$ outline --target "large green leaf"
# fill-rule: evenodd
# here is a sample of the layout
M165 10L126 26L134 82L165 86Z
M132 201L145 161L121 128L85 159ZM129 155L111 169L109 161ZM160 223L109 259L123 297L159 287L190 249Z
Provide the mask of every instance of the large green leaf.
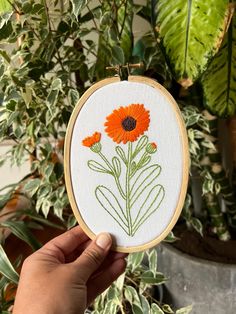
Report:
M16 283L18 282L19 278L18 274L17 273L13 267L6 254L1 244L0 246L0 273L1 273L6 277L12 281Z
M228 32L225 37L222 45L219 51L216 55L209 67L207 71L203 76L202 83L204 92L205 104L208 109L213 113L221 117L226 117L235 114L236 110L236 17L234 16L229 28Z
M6 0L0 0L0 14L7 12L12 10L11 2Z
M158 14L157 23L165 53L168 61L176 79L182 86L186 87L191 86L196 79L205 71L209 61L219 48L222 41L223 36L228 24L230 13L229 4L229 0L160 0L158 3Z

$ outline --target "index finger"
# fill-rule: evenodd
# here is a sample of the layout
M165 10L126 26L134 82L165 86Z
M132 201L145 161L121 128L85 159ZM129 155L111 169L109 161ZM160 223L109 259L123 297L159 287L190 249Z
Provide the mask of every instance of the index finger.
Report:
M89 239L88 237L83 231L80 226L77 226L51 240L40 249L41 250L46 249L51 250L59 255L63 254L64 259L67 255L72 254L75 249L76 249L83 243Z

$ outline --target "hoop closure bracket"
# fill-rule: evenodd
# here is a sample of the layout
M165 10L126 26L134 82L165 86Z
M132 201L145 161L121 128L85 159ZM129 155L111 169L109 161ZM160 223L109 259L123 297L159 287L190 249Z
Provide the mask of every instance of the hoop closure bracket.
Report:
M144 66L143 62L138 63L132 64L128 63L124 65L120 65L108 66L107 65L106 70L112 70L116 72L116 73L120 78L122 80L126 79L130 74L130 70L132 69L136 69L141 68ZM122 70L126 69L126 78Z

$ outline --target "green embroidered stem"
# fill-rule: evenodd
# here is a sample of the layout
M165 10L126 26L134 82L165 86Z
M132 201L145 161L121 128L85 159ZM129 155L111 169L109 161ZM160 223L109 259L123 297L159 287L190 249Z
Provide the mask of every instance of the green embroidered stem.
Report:
M145 157L149 155L146 151L145 151L139 161L137 165L137 170L139 168L143 161Z
M132 235L132 222L130 210L130 175L132 156L132 142L128 142L128 153L127 162L126 179L126 211L128 226L129 231L129 235Z
M138 164L137 164L135 169L131 174L130 178L132 178L136 173L139 169L142 164L143 161L145 157L147 157L149 154L145 151L142 156L138 162Z
M153 186L153 184L161 172L161 167L157 164L147 166L151 160L151 155L156 152L156 147L155 143L148 143L148 136L142 136L135 147L132 142L128 141L127 146L127 153L119 146L116 147L116 152L120 158L113 156L110 164L109 160L102 154L101 149L102 147L100 142L94 144L91 149L94 153L98 154L105 164L92 160L87 161L88 167L92 170L101 173L110 174L114 177L118 191L113 193L110 188L103 185L97 186L95 190L95 197L102 207L116 222L128 236L133 237L137 231L141 226L160 206L165 194L165 191L162 185L158 184ZM123 161L126 173L122 176L121 175L122 169L120 159ZM120 180L124 179L124 185L122 188ZM139 158L135 157L140 153L141 157ZM138 201L143 202L138 205ZM134 206L136 202L138 206ZM131 211L132 210L133 217L132 218Z
M115 173L112 166L111 165L105 156L100 152L98 153L99 155L103 160L109 168L111 171L114 177L119 191L123 199L126 199L126 197L125 193L124 193L119 181L119 179Z

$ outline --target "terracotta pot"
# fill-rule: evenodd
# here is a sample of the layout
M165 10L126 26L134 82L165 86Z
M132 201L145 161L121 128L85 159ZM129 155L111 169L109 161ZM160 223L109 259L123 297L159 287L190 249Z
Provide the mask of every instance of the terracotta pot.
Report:
M164 294L164 302L167 302L177 308L178 308L192 304L193 308L191 314L236 314L236 265L226 264L213 262L190 256L181 252L169 244L163 244L158 247L158 260L159 270L165 274L169 279L165 286L166 290Z

